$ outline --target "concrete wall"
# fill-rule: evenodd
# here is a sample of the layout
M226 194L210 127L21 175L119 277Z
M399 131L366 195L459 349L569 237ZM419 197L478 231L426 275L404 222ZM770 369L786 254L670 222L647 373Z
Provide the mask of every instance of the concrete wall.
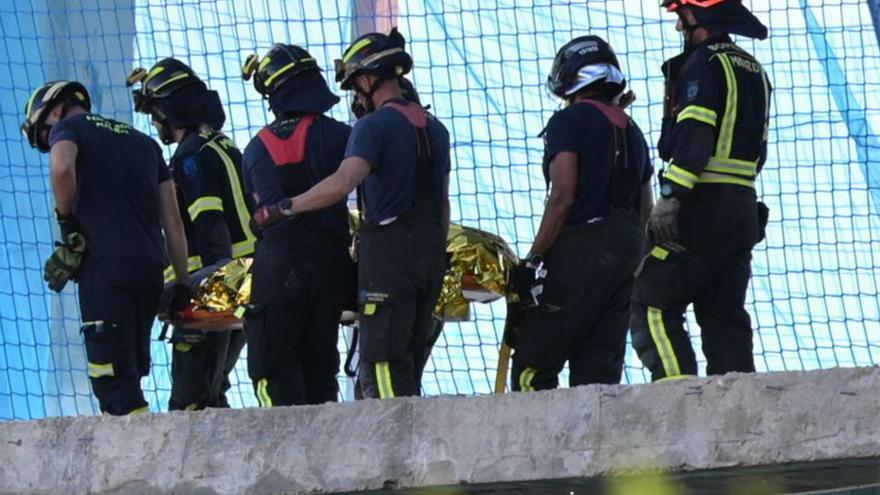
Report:
M179 413L122 418L100 417L66 418L0 424L0 493L200 493L211 494L324 493L382 489L435 493L586 493L655 494L714 493L750 494L806 492L880 483L880 369L868 368L716 377L637 386L594 386L548 392L481 397L450 397L361 402L308 407ZM638 476L647 469L657 469L663 475Z

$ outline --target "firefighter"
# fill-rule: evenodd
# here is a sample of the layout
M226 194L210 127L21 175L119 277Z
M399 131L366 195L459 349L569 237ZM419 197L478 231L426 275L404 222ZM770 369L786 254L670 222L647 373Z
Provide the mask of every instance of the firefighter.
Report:
M662 66L666 81L665 112L658 152L667 165L660 179L661 195L649 220L650 248L635 282L632 320L633 344L645 366L650 369L653 380L698 374L695 354L684 326L684 311L692 302L700 329L708 374L754 371L751 320L744 307L750 274L751 249L762 238L768 210L756 200L755 181L766 161L771 85L759 61L731 41L730 33L765 40L768 30L737 0L663 0L662 6L678 15L677 29L685 40L685 51Z
M419 377L427 342L437 328L432 313L440 291L444 273L445 249L449 218L448 177L450 166L449 134L443 125L418 104L402 98L400 79L412 69L412 60L405 50L405 40L395 27L389 34L369 33L356 39L336 63L336 79L344 90L353 90L359 107L364 113L357 122L348 141L344 159L335 173L306 192L262 209L254 216L258 222L266 224L299 217L341 201L359 185L364 220L360 229L358 280L360 349L359 374L362 396L368 399L418 395L421 389Z
M345 196L328 204L328 209L299 216L293 221L261 226L254 263L251 305L246 317L248 336L248 368L260 403L263 407L298 404L318 404L337 400L340 358L337 348L339 324L347 289L352 282L354 271L348 249L351 241ZM245 78L253 75L255 88L267 101L276 120L263 128L244 150L245 186L261 208L302 193L335 172L342 160L351 127L325 115L339 100L330 90L314 58L304 49L295 45L275 44L260 61L256 56L249 57L244 69Z
M243 191L241 175L241 154L229 138L221 132L225 116L218 94L209 89L187 64L173 58L159 60L149 71L137 68L128 79L129 86L141 81L141 87L133 91L135 110L149 115L161 141L166 145L178 144L169 164L178 194L177 198L188 241L188 268L190 272L252 254L255 240L249 226L254 204ZM175 327L169 342L173 345L169 410L198 410L208 407L229 407L225 392L231 387L229 376L235 366L246 339L242 330L208 332L184 327ZM174 273L166 268L165 283L174 282Z
M45 265L44 277L52 291L60 292L71 279L77 281L88 374L101 411L113 415L123 415L149 411L140 383L150 370L150 332L163 287L162 276L164 255L166 248L179 282L170 293L172 308L180 308L189 300L186 241L176 202L174 186L158 146L152 139L123 123L92 114L89 94L81 82L55 81L42 85L30 96L25 109L26 120L22 128L31 146L49 155L51 179L61 240Z
M653 172L644 135L621 106L631 100L617 57L609 45L597 36L579 36L558 51L547 82L549 91L567 104L552 116L544 130L545 148L543 170L549 193L540 227L528 256L513 270L511 281L521 300L531 304L522 315L516 338L510 388L525 391L556 388L562 367L568 360L570 386L598 383L619 384L622 374L634 271L638 265L644 244L642 229L653 201L650 180Z

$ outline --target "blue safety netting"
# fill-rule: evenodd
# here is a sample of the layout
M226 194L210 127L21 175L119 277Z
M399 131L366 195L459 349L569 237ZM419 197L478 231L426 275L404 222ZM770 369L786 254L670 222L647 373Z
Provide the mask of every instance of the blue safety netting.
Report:
M401 27L416 63L412 78L423 99L449 128L453 141L452 209L454 221L500 234L522 255L530 246L543 208L544 184L540 171L543 144L537 136L558 104L542 88L556 49L577 34L596 33L614 46L638 98L630 112L653 143L659 136L663 94L660 64L680 50L681 42L671 18L654 3L641 0L569 1L451 0L345 0L276 2L267 0L34 0L0 4L0 122L0 420L96 413L87 378L74 289L55 295L42 284L42 263L52 250L54 225L46 157L29 148L18 130L29 91L47 79L80 79L91 91L96 112L153 132L144 115L134 115L124 78L134 66L148 66L163 56L175 56L187 62L222 96L229 117L225 130L241 148L270 117L263 101L240 76L240 63L248 53L264 52L273 41L305 45L333 78L332 61L364 25ZM850 0L746 1L772 31L766 42L741 41L765 66L775 87L769 159L759 182L759 193L772 210L767 241L756 248L748 306L756 330L755 353L759 370L794 370L875 364L880 358L880 168L880 49L871 10L877 3ZM471 322L447 325L424 377L427 394L490 393L496 372L505 305L475 305ZM168 344L153 344L153 371L143 384L153 411L166 408L169 386ZM256 405L243 360L237 369L230 399L235 406ZM644 382L647 378L634 352L628 351L625 382ZM350 119L344 103L331 112L340 120ZM350 384L341 377L344 398L350 396ZM699 348L699 332L692 333Z

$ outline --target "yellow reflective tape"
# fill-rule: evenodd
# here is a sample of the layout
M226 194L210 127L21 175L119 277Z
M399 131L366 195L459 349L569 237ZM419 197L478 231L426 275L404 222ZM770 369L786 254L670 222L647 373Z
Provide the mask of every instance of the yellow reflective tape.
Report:
M647 317L650 334L658 351L658 355L663 365L666 376L676 376L681 374L679 365L673 348L666 331L662 318L662 310L649 306L647 312Z
M297 62L291 62L286 65L271 75L263 84L268 88L271 84L277 77L286 72L295 66Z
M377 308L376 304L370 303L366 303L364 306L364 315L369 316L373 316L376 312Z
M113 365L112 363L106 363L106 364L87 362L88 376L92 378L111 377L115 376Z
M188 404L184 409L186 411L193 411L197 410L199 406L198 403L190 403L192 404Z
M246 307L242 305L237 307L233 314L237 319L242 320L246 313Z
M37 95L42 87L34 91L28 101L27 106L26 104L25 115L26 119L30 119L31 110L35 99Z
M187 271L190 273L201 268L202 268L202 262L200 256L193 256L188 258L187 265ZM166 284L171 282L175 280L176 278L173 267L169 265L164 271L164 281Z
M717 174L709 172L704 172L701 176L699 182L701 184L731 184L751 188L755 187L753 180L742 178L738 178L721 174Z
M232 248L232 254L231 252L233 258L238 258L249 255L254 253L255 247L255 241L251 240L247 240L233 243Z
M149 80L165 70L165 66L158 66L154 68L147 74L147 75L143 81L143 84L146 84Z
M356 43L349 48L343 55L342 59L343 63L347 63L355 53L362 48L370 44L371 40L367 38Z
M651 251L650 254L654 257L661 260L666 260L669 254L669 251L659 246L655 246Z
M712 126L716 126L717 120L717 114L713 109L695 105L691 105L684 108L678 115L676 121L677 123L687 119L692 119Z
M532 382L537 371L532 368L526 368L521 372L520 377L520 387L521 391L526 392L532 392L535 390L532 384Z
M272 407L272 401L270 396L268 392L268 382L266 378L260 379L257 384L257 393L259 402L262 407Z
M171 83L191 76L187 72L181 72L181 73L170 78L152 90L154 93L160 91L162 88Z
M148 406L144 406L133 410L128 413L128 415L133 415L149 413L149 408Z
M688 189L692 189L698 181L699 177L684 169L673 164L665 171L663 177Z
M262 70L270 63L272 59L270 59L272 58L267 56L261 61L258 67L258 70Z
M727 89L727 95L725 111L724 115L722 119L717 143L715 155L720 158L729 158L731 153L737 116L738 96L738 86L733 66L727 54L719 54L718 57L724 71Z
M238 173L231 158L214 139L205 144L212 149L219 155L225 166L234 203L242 231L246 238L244 242L254 243L256 239L250 229L249 222L251 216L244 198Z
M725 158L711 157L704 171L715 172L730 174L752 178L757 177L757 162Z
M184 353L188 352L192 349L192 345L188 343L184 342L179 342L174 345L174 350Z
M209 211L223 211L223 204L221 198L214 196L204 196L195 200L187 209L190 219L194 222L200 214Z
M385 361L375 363L376 379L381 399L395 398L395 393L392 384L389 363Z

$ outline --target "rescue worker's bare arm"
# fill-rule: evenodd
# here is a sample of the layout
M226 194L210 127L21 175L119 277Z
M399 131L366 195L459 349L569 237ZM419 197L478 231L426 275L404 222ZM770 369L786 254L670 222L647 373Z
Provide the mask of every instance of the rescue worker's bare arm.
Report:
M77 190L76 171L76 159L78 152L78 145L72 141L63 140L52 145L50 153L50 164L51 182L57 210L60 216L68 216L72 214L72 204Z
M292 209L295 214L299 214L325 208L345 200L352 191L369 175L371 167L368 161L356 156L345 158L335 173L321 181L304 193L292 198Z
M640 214L642 228L646 227L652 211L654 204L653 189L650 181L647 183L642 185L641 194L641 203Z
M530 253L541 255L546 255L558 237L565 225L575 198L578 176L578 157L576 153L570 152L560 152L554 156L549 166L551 188L539 230Z
M182 220L178 208L174 184L172 180L167 180L159 184L159 198L160 220L166 239L166 248L178 283L188 283L189 279L187 267L187 243Z

